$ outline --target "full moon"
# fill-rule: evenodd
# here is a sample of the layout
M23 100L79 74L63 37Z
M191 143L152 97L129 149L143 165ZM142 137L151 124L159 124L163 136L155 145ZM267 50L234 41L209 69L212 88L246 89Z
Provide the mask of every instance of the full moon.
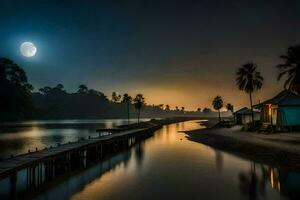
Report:
M37 51L37 49L35 45L31 42L25 42L21 44L20 49L21 54L26 57L31 57L35 56L35 55Z

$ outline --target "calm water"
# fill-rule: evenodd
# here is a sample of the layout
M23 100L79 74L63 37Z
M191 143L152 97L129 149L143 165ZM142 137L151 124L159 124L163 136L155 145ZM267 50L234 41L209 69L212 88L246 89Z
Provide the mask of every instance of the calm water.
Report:
M39 149L42 149L46 147L55 146L59 143L66 143L70 141L75 141L82 137L87 138L90 136L98 136L96 129L101 128L112 128L119 125L127 124L127 119L108 119L106 120L58 120L36 121L30 121L11 124L6 124L6 128L0 127L0 158L6 158L10 156L29 152L27 150L35 151L36 147ZM132 119L130 123L136 122L136 119ZM141 121L145 121L150 119L141 119Z
M199 128L198 124L194 122L185 122L166 126L156 132L154 136L135 146L127 152L120 153L106 161L95 165L84 170L68 178L61 179L35 198L41 200L53 199L58 200L62 199L83 200L89 199L94 200L99 199L103 200L132 199L231 199L235 200L252 199L268 199L272 200L281 199L299 199L300 183L300 175L296 172L275 168L239 158L223 152L215 150L207 146L187 140L185 133L178 133L178 131ZM78 130L73 132L63 134L70 135L82 131ZM42 130L39 134L44 134ZM63 141L67 136L63 136ZM84 130L82 134L86 134Z

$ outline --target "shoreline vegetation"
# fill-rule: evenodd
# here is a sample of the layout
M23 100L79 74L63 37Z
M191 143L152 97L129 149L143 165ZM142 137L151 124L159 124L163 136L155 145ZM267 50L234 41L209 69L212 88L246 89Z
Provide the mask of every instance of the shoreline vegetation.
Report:
M7 58L0 58L0 124L6 122L17 122L31 120L55 120L78 119L114 119L127 118L129 123L130 118L160 118L184 116L209 117L216 117L217 113L206 107L193 110L186 110L185 107L173 106L166 104L150 104L146 101L147 97L140 93L133 96L127 93L121 94L116 92L112 92L111 96L105 94L98 89L88 88L88 85L80 84L76 91L69 91L65 89L64 85L58 84L55 86L46 86L35 90L28 80L25 71L13 61ZM224 110L221 116L227 116L233 113Z
M241 131L241 126L235 126L231 128L222 128L218 126L218 119L212 119L198 122L208 128L188 131L183 131L188 135L187 137L189 140L207 145L216 149L236 155L242 158L249 159L276 167L282 167L296 170L300 170L300 134L293 133L273 134L257 133Z

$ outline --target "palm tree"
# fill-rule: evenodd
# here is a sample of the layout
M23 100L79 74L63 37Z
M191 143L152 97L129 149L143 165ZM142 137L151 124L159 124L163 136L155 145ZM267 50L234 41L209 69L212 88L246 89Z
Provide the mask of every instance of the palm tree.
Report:
M261 76L260 72L257 71L257 65L254 63L249 62L249 63L244 64L243 66L239 68L236 74L236 84L240 90L244 91L249 94L250 99L251 113L252 119L252 123L254 123L253 105L252 100L252 93L262 88L264 78Z
M134 105L138 112L138 123L139 125L140 117L140 112L142 107L145 103L145 99L142 94L137 94L133 101L134 101Z
M129 123L130 117L129 108L132 101L132 97L126 93L123 95L123 99L122 102L125 103L126 103L127 109L127 113L128 125Z
M170 111L170 106L167 104L165 107L165 111Z
M116 91L115 93L114 91L112 94L112 102L116 103L120 101L121 97L121 95L117 95Z
M300 44L297 45L289 47L285 55L281 55L280 57L283 61L283 63L276 66L279 68L280 72L278 76L278 81L281 80L284 75L286 75L287 79L285 80L284 87L285 88L295 92L299 95L300 95Z
M220 109L223 107L223 101L221 96L216 96L213 101L212 104L215 110L217 110L219 115L219 121L221 121Z
M181 107L181 112L184 113L185 111L185 107Z

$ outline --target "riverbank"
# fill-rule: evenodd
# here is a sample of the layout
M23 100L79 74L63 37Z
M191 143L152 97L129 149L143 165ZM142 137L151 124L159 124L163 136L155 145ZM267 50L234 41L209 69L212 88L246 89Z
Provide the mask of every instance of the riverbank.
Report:
M255 160L255 161L272 165L275 167L287 167L300 170L300 133L268 134L270 135L259 133L253 132L249 132L241 131L241 126L235 126L231 128L218 128L214 127L215 121L207 122L200 122L208 128L184 132L188 135L188 139L192 141L202 143L217 149L231 153L239 156L245 158Z

